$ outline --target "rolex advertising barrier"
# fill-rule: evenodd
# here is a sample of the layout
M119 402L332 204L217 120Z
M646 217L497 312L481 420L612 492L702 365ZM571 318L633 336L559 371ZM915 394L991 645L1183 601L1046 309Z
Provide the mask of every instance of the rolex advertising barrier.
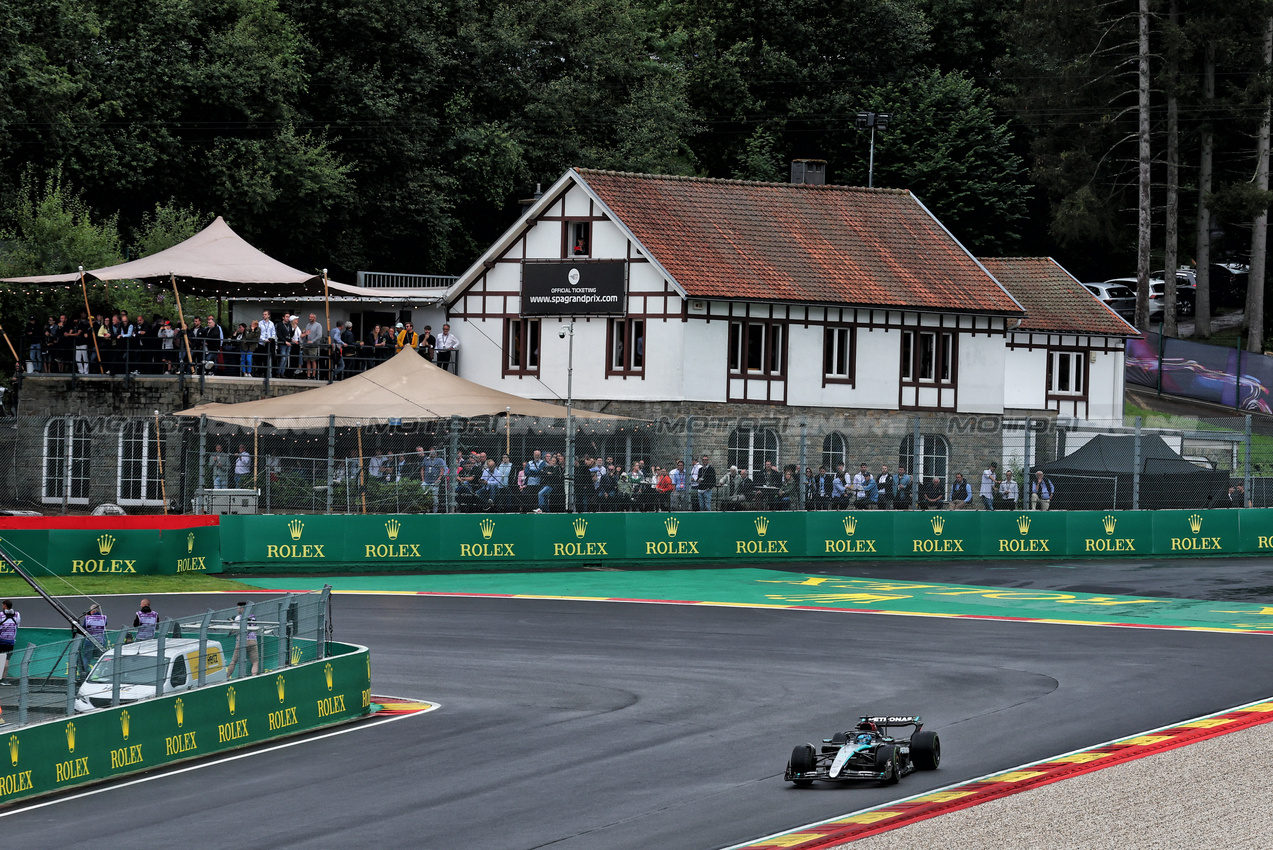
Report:
M221 559L229 572L285 573L507 570L621 562L665 566L681 562L753 563L780 560L840 560L1067 557L1090 558L1162 556L1236 555L1273 552L1273 509L1226 510L997 512L982 511L714 512L497 515L231 516L221 517Z
M107 708L18 728L4 737L8 762L0 770L0 803L46 794L198 757L211 755L357 718L370 713L370 657L365 647L329 642L325 658L264 674L113 708Z
M0 517L0 547L21 566L26 562L40 566L40 573L60 575L174 575L191 572L221 573L218 516L152 516L130 517L90 516L86 517ZM12 574L12 569L0 562L0 574Z

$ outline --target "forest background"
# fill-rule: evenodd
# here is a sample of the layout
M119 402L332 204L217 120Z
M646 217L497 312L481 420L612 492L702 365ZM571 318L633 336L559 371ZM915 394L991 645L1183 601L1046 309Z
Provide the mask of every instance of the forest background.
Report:
M68 272L146 255L183 239L219 215L257 247L293 266L352 282L357 270L454 275L469 265L521 212L519 202L572 167L755 180L786 180L792 158L826 159L830 183L866 185L870 132L856 126L859 112L889 113L892 122L875 137L873 185L909 189L977 256L1050 255L1084 281L1132 275L1137 271L1142 141L1148 140L1150 262L1192 261L1204 240L1210 261L1247 262L1254 227L1262 232L1273 196L1259 173L1261 127L1266 137L1273 25L1268 0L1109 0L352 0L9 0L0 23L0 276ZM83 309L79 287L0 287L0 323L14 329L30 314ZM122 306L170 316L162 288L93 290L93 311ZM1164 226L1173 178L1179 184L1176 240Z

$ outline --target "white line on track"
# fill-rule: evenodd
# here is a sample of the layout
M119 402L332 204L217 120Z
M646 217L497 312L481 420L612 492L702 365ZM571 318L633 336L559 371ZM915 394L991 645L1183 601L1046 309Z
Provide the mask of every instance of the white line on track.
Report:
M0 812L2 818L131 786L173 776L320 740L370 728L417 715L427 714L442 706L437 702L399 697L380 696L386 700L426 703L431 707L407 714L388 717L376 720L358 722L348 727L311 737L239 753L180 768L169 770L160 769L155 774L121 782L109 782L99 787L50 800L31 803Z

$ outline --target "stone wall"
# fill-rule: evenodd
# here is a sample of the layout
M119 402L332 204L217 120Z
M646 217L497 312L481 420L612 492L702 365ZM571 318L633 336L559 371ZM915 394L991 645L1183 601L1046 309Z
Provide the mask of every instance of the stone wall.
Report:
M92 376L72 378L64 375L24 376L18 393L17 412L18 417L44 417L74 414L84 415L152 416L157 409L162 416L205 403L235 403L300 392L321 385L312 381L282 380L271 379L268 394L262 379L221 377L208 379L201 385L197 377L151 376L129 379Z

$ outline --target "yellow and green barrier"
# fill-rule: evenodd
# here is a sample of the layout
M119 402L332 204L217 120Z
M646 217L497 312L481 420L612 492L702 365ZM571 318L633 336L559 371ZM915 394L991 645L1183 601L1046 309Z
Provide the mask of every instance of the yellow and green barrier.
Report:
M365 647L329 642L329 657L266 674L149 700L21 727L5 736L7 763L0 762L0 803L61 791L69 788L231 750L351 720L370 713L370 656Z
M13 517L0 519L0 547L21 567L26 563L42 574L69 575L176 575L186 573L221 573L221 536L216 517L177 517L143 516L138 517ZM0 564L0 574L13 574L7 564Z
M1246 510L989 512L983 511L711 512L515 515L494 514L362 516L229 516L221 518L221 561L232 572L372 572L553 568L595 564L755 563L810 560L1092 558L1234 555L1273 552L1273 509Z

